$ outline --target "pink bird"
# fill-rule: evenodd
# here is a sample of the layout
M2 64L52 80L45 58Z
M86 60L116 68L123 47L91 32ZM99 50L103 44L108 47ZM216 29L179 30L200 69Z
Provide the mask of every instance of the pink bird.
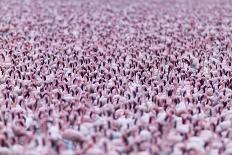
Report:
M135 0L122 0L112 1L97 0L93 2L81 0L77 1L49 0L36 1L28 0L2 0L0 6L0 150L0 154L55 154L102 154L195 154L231 154L231 129L232 74L231 35L230 37L232 11L228 0L220 0L220 4L215 0L190 1L184 4L182 0L165 1Z

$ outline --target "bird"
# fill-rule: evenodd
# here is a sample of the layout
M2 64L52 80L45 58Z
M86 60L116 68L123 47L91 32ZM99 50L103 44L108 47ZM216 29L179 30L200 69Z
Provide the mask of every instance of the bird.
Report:
M231 95L232 91L231 76L231 38L230 33L231 25L230 18L231 14L229 1L224 0L219 4L214 0L190 1L191 5L180 0L170 1L147 1L133 0L107 1L107 5L102 0L88 1L65 1L61 0L39 1L27 1L3 0L1 2L0 43L0 154L117 154L231 154Z

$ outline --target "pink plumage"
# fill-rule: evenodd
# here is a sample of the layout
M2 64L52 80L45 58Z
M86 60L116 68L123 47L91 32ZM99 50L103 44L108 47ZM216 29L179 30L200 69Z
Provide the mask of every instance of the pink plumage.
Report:
M64 154L108 155L125 154L145 155L154 154L231 154L232 139L231 125L232 84L231 25L231 2L227 0L196 0L192 1L178 0L167 1L151 0L65 0L1 0L0 6L0 155L23 154L27 155Z

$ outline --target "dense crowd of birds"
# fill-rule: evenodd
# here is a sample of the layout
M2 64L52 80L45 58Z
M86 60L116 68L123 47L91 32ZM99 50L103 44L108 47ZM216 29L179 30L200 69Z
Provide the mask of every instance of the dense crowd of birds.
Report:
M232 1L226 0L206 0L202 1L178 0L116 0L85 0L0 0L0 155L22 154L27 155L117 155L130 154L134 155L201 154L232 154L232 18Z

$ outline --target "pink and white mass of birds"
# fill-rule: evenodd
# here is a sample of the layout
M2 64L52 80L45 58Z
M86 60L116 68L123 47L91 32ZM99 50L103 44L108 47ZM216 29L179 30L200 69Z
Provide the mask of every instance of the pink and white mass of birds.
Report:
M232 1L228 0L0 0L0 155L170 155L232 155Z

